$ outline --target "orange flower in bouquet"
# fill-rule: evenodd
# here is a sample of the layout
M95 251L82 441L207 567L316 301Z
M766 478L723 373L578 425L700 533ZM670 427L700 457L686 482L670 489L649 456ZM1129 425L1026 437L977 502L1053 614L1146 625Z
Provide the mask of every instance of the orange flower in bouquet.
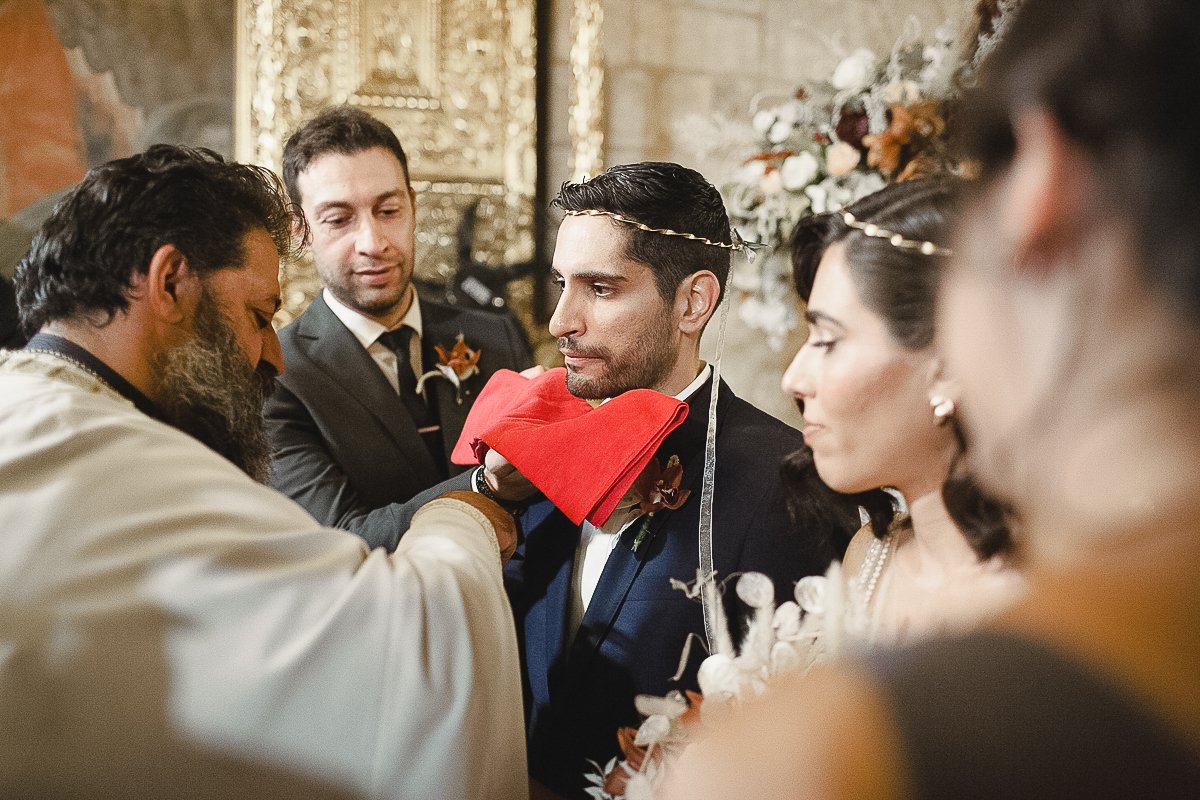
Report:
M867 164L880 170L885 176L896 179L907 170L907 177L911 178L937 166L938 160L935 153L943 150L941 140L946 130L946 122L940 111L940 104L934 101L925 101L910 105L894 104L888 110L888 126L882 133L863 136L863 143L867 148ZM909 165L920 158L919 164L909 171Z

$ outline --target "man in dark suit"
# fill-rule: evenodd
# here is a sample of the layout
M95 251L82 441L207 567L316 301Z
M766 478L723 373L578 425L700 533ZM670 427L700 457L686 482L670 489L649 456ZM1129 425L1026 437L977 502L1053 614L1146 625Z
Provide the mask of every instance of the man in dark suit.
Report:
M292 200L301 206L311 229L311 253L325 288L298 319L279 332L286 367L265 410L273 448L272 483L325 524L355 532L371 545L394 549L413 511L412 497L456 472L448 460L472 402L492 372L504 368L520 370L532 364L525 339L510 316L450 307L419 300L412 282L416 199L408 176L406 155L391 128L358 108L336 107L320 113L290 137L284 150L284 179Z
M567 389L576 396L599 401L636 388L650 388L688 402L688 416L655 453L660 468L678 456L683 471L673 506L639 517L638 497L628 497L604 528L572 524L566 515L536 494L521 513L522 543L504 572L518 628L526 695L530 769L535 792L581 797L590 760L603 764L618 752L616 729L639 724L635 695L696 687L696 672L704 652L694 647L679 680L672 680L688 637L706 635L702 606L671 585L671 579L692 583L701 567L699 524L713 374L699 356L700 338L722 295L734 245L720 195L700 174L674 164L645 163L615 167L588 181L564 185L554 204L567 213L559 231L552 272L563 290L549 327L565 357ZM718 390L711 553L718 581L743 571L758 570L774 579L779 601L791 597L797 579L824 571L834 555L831 542L845 542L858 521L855 507L830 500L810 519L790 521L780 467L785 455L804 446L800 433L737 398L722 381ZM508 501L519 501L531 491L522 476L500 458L472 473L476 489Z

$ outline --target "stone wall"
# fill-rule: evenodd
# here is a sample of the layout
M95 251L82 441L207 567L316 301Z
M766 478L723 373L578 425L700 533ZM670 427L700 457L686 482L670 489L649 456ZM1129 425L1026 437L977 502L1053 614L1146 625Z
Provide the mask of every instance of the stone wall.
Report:
M697 169L718 183L735 164L718 157L700 158L675 123L689 114L714 112L748 121L754 100L789 95L802 80L830 75L841 53L865 46L881 53L890 49L909 15L917 17L927 35L948 18L960 24L971 15L972 0L603 0L605 79L605 164L650 160L674 160ZM798 423L800 416L778 388L781 373L804 338L799 330L779 353L771 351L757 334L739 323L731 312L726 346L725 375L738 393L779 417ZM547 162L541 179L549 193L569 176L570 141L566 124L569 92L572 0L553 0L549 35L543 38L549 75Z

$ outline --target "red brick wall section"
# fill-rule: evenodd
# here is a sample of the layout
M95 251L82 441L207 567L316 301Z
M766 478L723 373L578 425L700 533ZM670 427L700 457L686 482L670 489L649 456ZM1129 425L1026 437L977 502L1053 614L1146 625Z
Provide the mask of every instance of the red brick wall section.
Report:
M79 130L75 84L62 47L42 0L6 0L0 3L0 218L6 218L43 196L79 181L85 172L82 138Z

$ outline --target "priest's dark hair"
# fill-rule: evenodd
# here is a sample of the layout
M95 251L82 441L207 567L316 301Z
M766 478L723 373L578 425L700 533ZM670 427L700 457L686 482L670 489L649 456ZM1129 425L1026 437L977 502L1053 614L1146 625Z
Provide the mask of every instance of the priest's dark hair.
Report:
M798 224L792 236L793 275L799 296L807 303L823 255L833 244L844 243L849 274L864 305L882 319L891 337L900 347L913 350L924 348L934 341L936 299L940 277L948 259L942 252L928 254L915 247L900 247L888 239L869 235L848 223L841 212L809 216ZM918 179L890 185L846 208L858 222L870 223L910 241L942 246L948 243L959 199L964 191L964 181L947 177ZM1013 549L1006 510L999 502L984 494L963 464L961 456L967 445L962 427L952 416L948 423L959 444L960 455L943 485L942 495L951 517L981 558ZM875 536L886 536L897 509L889 493L876 489L851 496L869 515ZM808 449L790 455L784 466L785 482L799 495L811 494L819 478Z
M395 156L403 169L407 186L411 186L407 157L396 135L388 125L360 108L343 105L324 109L298 129L288 139L284 148L282 169L284 182L290 197L297 204L303 203L297 179L314 160L329 153L351 155L374 148L382 148Z
M293 257L298 240L293 238L293 230L305 231L302 217L289 203L277 175L264 168L227 161L211 150L159 144L142 153L96 166L61 200L35 236L30 249L16 270L15 283L23 331L30 335L51 321L85 317L101 326L128 308L135 276L146 274L154 253L167 243L175 246L187 259L190 268L200 275L245 264L245 237L254 230L266 231L284 259Z
M642 162L614 166L592 178L563 184L550 205L568 212L603 211L614 213L655 229L687 233L719 243L732 244L730 225L723 201L717 189L696 171L671 162ZM650 267L654 272L657 290L664 299L671 300L684 278L698 271L707 269L716 275L723 295L731 261L731 250L683 237L644 231L625 223L610 220L615 229L625 235L627 257Z

